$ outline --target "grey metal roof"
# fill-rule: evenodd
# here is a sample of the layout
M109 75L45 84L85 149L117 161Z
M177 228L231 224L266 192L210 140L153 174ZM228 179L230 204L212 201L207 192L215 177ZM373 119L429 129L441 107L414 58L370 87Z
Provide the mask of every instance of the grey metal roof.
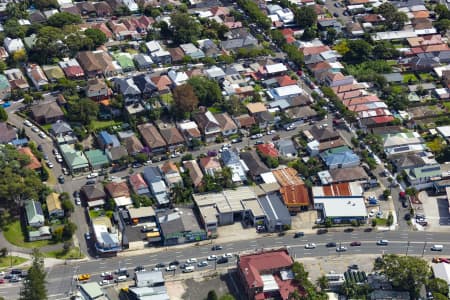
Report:
M288 221L290 224L291 218L290 213L278 195L274 193L270 193L264 197L259 197L258 200L265 213L268 220L272 220L276 221L280 220Z

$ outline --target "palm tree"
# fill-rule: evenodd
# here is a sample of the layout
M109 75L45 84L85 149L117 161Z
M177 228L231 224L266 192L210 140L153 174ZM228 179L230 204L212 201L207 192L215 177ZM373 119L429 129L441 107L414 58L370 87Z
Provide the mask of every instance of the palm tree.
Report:
M318 278L316 282L318 286L319 286L322 291L327 290L329 287L329 283L327 277L324 275L322 275L322 276Z

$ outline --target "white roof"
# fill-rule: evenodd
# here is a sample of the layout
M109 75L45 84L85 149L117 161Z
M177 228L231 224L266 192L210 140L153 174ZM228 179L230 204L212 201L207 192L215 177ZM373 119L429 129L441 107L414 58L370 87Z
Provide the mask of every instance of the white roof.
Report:
M158 43L160 42L154 41L150 41L145 44L147 48L150 52L155 52L162 49L160 44Z
M220 68L216 66L214 66L210 68L205 70L205 72L208 76L212 78L217 77L221 77L226 75L224 71Z
M286 86L280 87L274 89L274 94L275 92L278 96L279 97L285 97L293 95L301 94L304 91L297 85L290 85Z
M266 292L275 291L279 290L279 289L278 285L273 275L269 274L265 275L260 275L261 278L263 282L263 291Z
M275 177L272 172L265 172L267 173L262 173L260 176L262 179L264 183L277 183L277 181Z
M98 199L100 200L89 201L87 202L88 206L89 207L93 207L100 206L105 204L105 200L103 199Z
M336 218L343 217L363 217L367 216L367 211L366 209L364 197L352 198L345 198L333 197L331 198L324 198L314 199L315 205L319 204L322 206L324 213L326 217Z
M314 198L314 199L323 197L326 198L333 198L337 199L344 198L354 198L352 197L358 198L362 196L363 194L363 190L360 182L349 182L348 185L348 190L350 195L346 196L341 196L337 194L334 194L334 191L338 192L338 189L331 189L330 192L325 192L324 187L325 186L313 186L312 189L312 194ZM327 193L331 193L334 195L325 194Z
M193 121L182 121L184 122L177 123L177 127L182 130L185 130L198 128L197 124Z
M20 38L14 39L8 37L4 39L4 46L7 51L11 54L11 53L19 50L24 49L24 45L21 39Z
M131 198L126 196L124 196L120 197L114 198L114 200L117 206L127 206L132 205L132 200Z
M446 138L449 137L450 137L450 125L446 125L448 126L442 126L436 127L436 129L442 136Z
M376 33L371 37L375 40L387 40L400 39L404 39L413 37L417 37L418 34L416 32L412 31L391 31L389 32L380 32Z
M436 67L433 69L434 71L438 76L438 77L442 77L443 71L450 70L450 63L449 65Z
M434 275L437 279L438 278L445 280L450 286L450 265L446 263L439 263L435 264L432 264L432 267Z
M287 71L287 67L282 63L276 63L278 64L266 65L265 67L267 71L267 73L275 73Z

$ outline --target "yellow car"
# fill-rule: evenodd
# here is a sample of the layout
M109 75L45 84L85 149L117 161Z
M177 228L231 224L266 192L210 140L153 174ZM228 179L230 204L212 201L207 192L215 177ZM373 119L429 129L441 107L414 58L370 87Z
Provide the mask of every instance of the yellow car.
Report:
M83 274L79 275L77 279L79 280L77 281L85 281L90 279L90 274Z

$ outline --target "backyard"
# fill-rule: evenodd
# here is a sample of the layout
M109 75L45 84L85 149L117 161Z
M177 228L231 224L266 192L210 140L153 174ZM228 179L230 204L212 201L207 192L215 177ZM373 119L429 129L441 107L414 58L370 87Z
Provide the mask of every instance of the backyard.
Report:
M27 242L24 235L22 231L21 225L19 220L16 221L6 226L5 227L3 232L4 236L8 242L12 244L20 247L29 248L39 248L45 246L54 244L54 241L50 240L35 241L31 242Z

